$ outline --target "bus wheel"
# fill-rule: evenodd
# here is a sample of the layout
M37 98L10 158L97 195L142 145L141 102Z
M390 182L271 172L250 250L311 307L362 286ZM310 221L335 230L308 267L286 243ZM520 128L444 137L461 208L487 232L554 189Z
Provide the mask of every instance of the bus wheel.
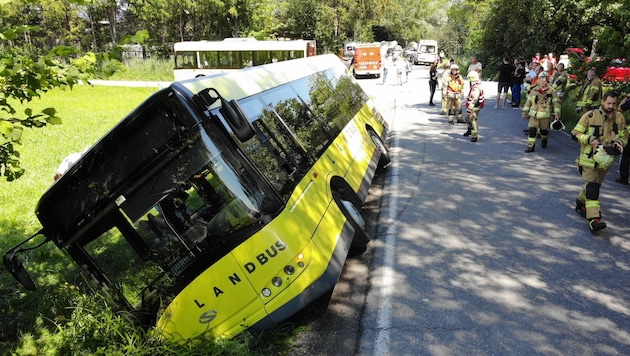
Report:
M388 149L386 148L384 143L382 140L375 132L371 131L370 136L380 153L380 156L378 164L378 168L383 168L390 164L391 160Z
M352 202L345 200L340 200L341 204L343 207L344 214L355 230L348 254L351 257L359 255L366 251L367 245L371 239L365 230L365 221L361 215L360 211L355 206Z

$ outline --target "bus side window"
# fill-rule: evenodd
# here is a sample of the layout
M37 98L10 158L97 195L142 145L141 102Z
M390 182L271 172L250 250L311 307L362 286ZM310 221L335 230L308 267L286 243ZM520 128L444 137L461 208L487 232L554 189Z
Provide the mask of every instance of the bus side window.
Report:
M219 53L218 51L219 63L219 67L225 69L229 69L231 66L231 52L227 51L220 51Z
M269 54L269 51L253 51L252 53L253 61L255 65L272 63L271 62L271 58Z

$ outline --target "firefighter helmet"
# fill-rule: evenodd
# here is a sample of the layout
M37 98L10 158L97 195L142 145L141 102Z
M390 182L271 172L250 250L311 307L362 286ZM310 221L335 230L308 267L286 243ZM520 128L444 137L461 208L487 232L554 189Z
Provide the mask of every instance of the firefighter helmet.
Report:
M478 81L479 79L479 73L476 71L470 71L472 72L468 73L468 77L469 81L474 82Z
M560 119L555 119L551 124L551 126L552 130L557 131L563 130L565 129L565 125L564 124Z
M614 156L608 154L604 148L603 145L599 145L594 155L593 156L594 161L598 164L596 168L601 169L607 169L611 167L614 163Z

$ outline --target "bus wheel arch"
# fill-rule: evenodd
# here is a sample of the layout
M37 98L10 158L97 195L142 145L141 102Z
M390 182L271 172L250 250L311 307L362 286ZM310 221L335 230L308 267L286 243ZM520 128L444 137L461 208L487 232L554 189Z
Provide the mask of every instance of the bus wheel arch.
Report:
M373 142L380 153L380 157L378 163L378 168L381 169L386 168L391 162L391 157L388 149L385 145L383 140L374 130L374 129L368 126L367 130Z
M349 256L356 256L366 251L367 245L371 239L365 228L365 221L361 214L362 201L347 182L346 180L339 176L333 176L330 182L333 199L348 221L354 229L354 233L349 251Z

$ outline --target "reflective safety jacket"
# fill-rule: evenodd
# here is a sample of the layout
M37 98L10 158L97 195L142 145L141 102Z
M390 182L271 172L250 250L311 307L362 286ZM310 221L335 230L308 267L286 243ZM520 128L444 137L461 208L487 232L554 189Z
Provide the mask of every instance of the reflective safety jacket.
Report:
M560 105L555 88L548 85L544 89L539 86L534 86L527 97L527 101L524 105L523 110L529 117L534 117L540 119L546 119L551 118L552 114L560 115Z
M602 90L602 86L601 82L599 78L596 77L591 80L587 80L583 85L578 96L577 107L596 107L600 105Z
M585 113L580 119L571 133L578 141L581 145L580 155L577 162L580 166L597 169L596 163L592 158L594 153L591 143L595 138L606 148L612 148L615 141L624 148L628 141L626 122L623 115L619 112L615 110L613 115L609 117L599 108Z
M448 87L447 90L449 94L452 93L462 93L464 88L464 83L461 75L458 74L454 75L451 74L449 77Z
M558 95L558 96L562 96L562 93L564 93L566 87L568 82L568 75L565 69L562 71L555 71L552 78L550 83L552 86L556 91Z
M469 94L467 99L466 106L467 111L478 111L484 107L485 100L484 97L484 92L481 83L476 83L472 84Z

